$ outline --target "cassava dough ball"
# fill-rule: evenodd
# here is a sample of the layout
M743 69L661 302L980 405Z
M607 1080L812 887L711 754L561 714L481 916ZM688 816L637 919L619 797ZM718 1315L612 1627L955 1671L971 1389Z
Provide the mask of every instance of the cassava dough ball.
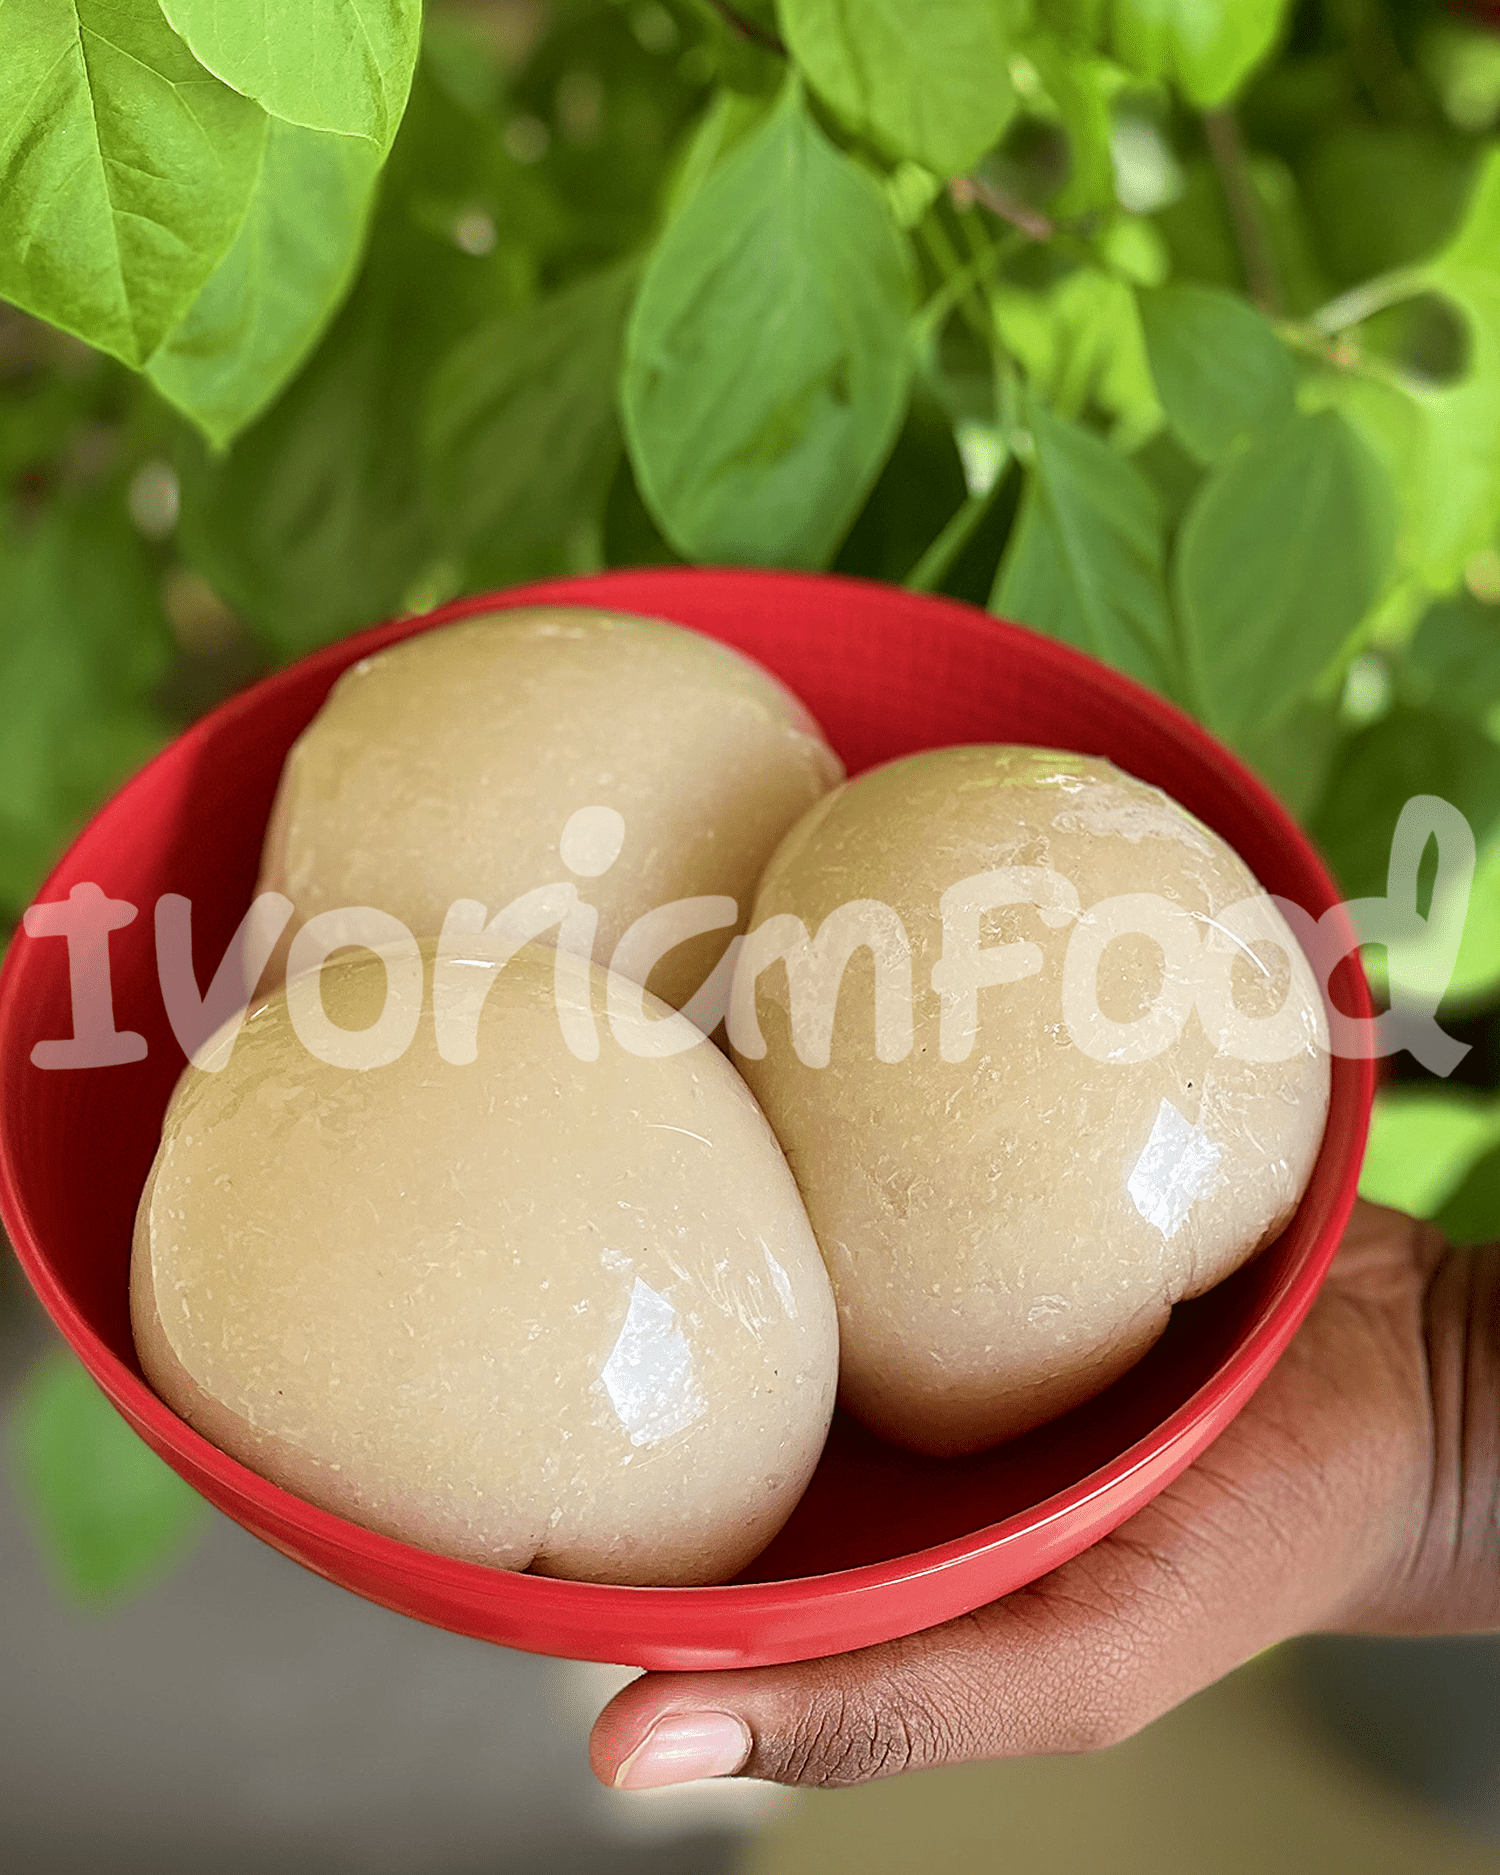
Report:
M764 875L735 979L730 1031L739 1065L787 1151L832 1278L840 1314L843 1403L886 1438L934 1454L974 1451L1046 1421L1105 1388L1160 1336L1174 1302L1214 1285L1286 1226L1310 1175L1326 1119L1329 1077L1323 1004L1295 939L1235 853L1166 795L1099 760L1020 747L953 747L900 760L850 782L815 807L783 842ZM743 1009L777 914L793 914L811 929L852 901L881 902L891 913L853 909L881 956L886 1059L877 1058L873 950L853 953L822 1067L798 1057L788 1019L789 973L774 961L758 979L763 1055ZM832 1001L805 972L813 1014L799 1024L808 1060L819 1057L816 1010ZM914 998L903 1001L905 927Z
M699 1035L685 1052L651 1059L629 1051L685 1020L630 985L644 1016L598 1024L599 1058L581 1060L565 1045L554 995L555 952L528 945L501 969L480 959L448 962L450 1002L485 996L468 1065L440 1055L433 1012L431 946L392 961L389 999L380 955L342 953L321 972L322 1019L313 974L264 1002L214 1044L217 1071L189 1068L175 1093L137 1219L131 1277L132 1324L144 1372L164 1400L215 1444L277 1484L369 1528L469 1561L565 1577L634 1584L707 1583L731 1577L767 1544L801 1496L825 1442L837 1378L836 1320L829 1285L795 1185L765 1119L723 1056ZM383 1066L332 1066L318 1055L378 1042L416 1025L408 1048ZM602 1006L607 973L586 965L593 1002Z
M660 621L575 607L503 611L420 633L347 670L288 757L267 836L260 889L284 892L300 921L345 906L374 906L422 937L437 936L453 901L479 901L491 918L524 893L561 882L573 884L600 916L592 955L608 965L626 928L653 909L684 898L729 897L738 907L739 923L682 942L646 972L619 965L679 1009L700 986L743 923L762 867L784 832L844 771L809 715L793 695L756 664L703 635ZM531 933L552 945L556 931ZM291 931L279 951L283 972Z

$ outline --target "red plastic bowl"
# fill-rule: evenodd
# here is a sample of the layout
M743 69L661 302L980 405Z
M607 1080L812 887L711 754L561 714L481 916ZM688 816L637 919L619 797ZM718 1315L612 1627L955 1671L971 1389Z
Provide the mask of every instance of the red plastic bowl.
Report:
M1178 1307L1164 1338L1132 1372L1090 1404L1008 1446L971 1459L933 1462L891 1449L840 1417L809 1491L785 1530L740 1582L706 1589L620 1588L554 1580L448 1560L347 1523L266 1482L192 1432L144 1383L133 1349L126 1302L131 1220L183 1058L166 1020L156 979L152 908L165 892L192 899L199 979L207 983L251 896L264 827L284 755L348 664L401 637L483 609L559 600L627 609L682 622L755 656L805 699L852 771L925 747L981 741L1031 742L1105 756L1174 795L1237 848L1266 887L1321 915L1337 894L1295 822L1235 759L1168 704L1076 652L948 600L845 579L752 572L651 570L556 582L467 601L339 643L235 697L163 751L86 829L38 896L55 901L86 880L141 909L111 940L116 1022L146 1037L149 1053L135 1064L75 1072L39 1071L29 1059L35 1042L72 1033L66 945L17 932L0 976L0 1210L34 1288L92 1375L138 1433L207 1499L283 1553L370 1599L442 1627L537 1652L679 1670L763 1664L834 1653L909 1633L968 1611L1035 1579L1094 1543L1164 1487L1225 1427L1269 1370L1311 1305L1353 1203L1373 1090L1372 1063L1334 1058L1330 1120L1311 1184L1291 1227L1262 1257L1202 1299ZM1335 999L1351 1014L1370 1013L1364 978L1352 955L1334 979Z

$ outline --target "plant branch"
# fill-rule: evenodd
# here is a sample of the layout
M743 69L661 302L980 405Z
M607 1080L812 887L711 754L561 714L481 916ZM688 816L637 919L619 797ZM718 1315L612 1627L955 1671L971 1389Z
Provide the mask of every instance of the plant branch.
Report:
M1015 234L1001 236L954 272L946 274L928 298L918 309L917 324L920 331L927 332L935 329L975 287L983 285L990 274L1017 246ZM989 328L986 318L986 333Z
M1205 139L1222 192L1247 291L1262 311L1274 315L1281 310L1281 284L1262 209L1250 175L1248 157L1238 119L1231 105L1225 105L1201 114Z
M1312 324L1320 332L1327 335L1337 334L1421 291L1422 282L1411 270L1399 270L1377 276L1350 289L1320 308L1312 317Z
M917 233L927 246L940 275L940 285L919 312L919 328L931 334L950 308L956 308L986 348L993 353L996 332L987 301L977 289L987 269L972 263L966 266L959 258L946 232L936 218L929 214L918 226Z
M941 584L995 502L1007 463L1003 461L998 465L994 480L987 488L970 495L949 520L924 552L903 583L907 589L920 592L933 591Z
M965 208L977 202L997 217L1034 241L1044 241L1053 238L1059 231L1056 223L1008 193L977 177L967 176L955 179L950 185L950 196L958 208Z
M1330 367L1403 392L1407 396L1418 397L1431 388L1418 377L1383 359L1361 350L1352 340L1323 331L1318 323L1284 319L1276 321L1275 330L1284 343Z
M743 16L725 0L706 0L707 4L719 17L731 31L748 41L783 57L787 56L787 47L777 35Z

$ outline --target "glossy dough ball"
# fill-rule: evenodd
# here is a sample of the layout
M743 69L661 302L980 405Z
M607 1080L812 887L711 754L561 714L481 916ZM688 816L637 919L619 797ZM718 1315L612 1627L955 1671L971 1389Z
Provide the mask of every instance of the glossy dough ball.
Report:
M450 1009L484 994L473 1062L443 1060L421 971L433 971L430 947L385 967L372 952L333 960L322 971L322 1018L315 976L302 977L295 1011L280 992L215 1044L216 1071L189 1069L174 1096L137 1222L130 1288L135 1340L148 1381L199 1432L274 1483L371 1529L469 1561L610 1583L699 1584L732 1577L773 1537L803 1492L824 1444L836 1387L837 1326L829 1285L794 1182L763 1115L721 1054L634 985L638 1017L599 1025L599 1058L582 1061L565 1045L554 998L554 953L529 945L501 969L480 959L449 962ZM326 1053L401 1035L416 1024L407 1050L381 1067L330 1067L300 1036ZM667 1023L695 1044L675 1055L643 1056ZM606 973L587 976L602 1013Z
M843 1403L884 1437L935 1454L973 1451L1044 1422L1102 1390L1153 1345L1177 1299L1203 1293L1285 1228L1309 1179L1326 1119L1329 1079L1324 1011L1310 971L1283 921L1234 852L1163 793L1095 759L1013 747L968 747L925 753L865 774L823 800L786 839L766 870L736 975L730 1029L738 1063L787 1151L828 1266L840 1310ZM749 1011L755 973L786 943L789 913L811 929L851 904L825 932L825 973L810 956L797 973L805 1006L793 1042L788 971L773 960L758 978L759 1029ZM847 942L859 943L844 979L831 1034L818 1035ZM872 1005L879 954L884 1037L878 1059Z
M701 634L665 622L575 607L502 611L420 633L350 668L289 755L268 832L260 889L285 892L301 920L345 906L370 906L394 916L419 937L437 936L454 901L478 901L490 917L535 888L571 882L600 916L592 955L607 966L632 922L673 901L704 896L734 899L741 929L759 874L782 835L843 773L804 706L762 668ZM678 1008L701 986L737 928L732 924L674 947L654 968L617 965ZM556 932L530 934L551 945Z

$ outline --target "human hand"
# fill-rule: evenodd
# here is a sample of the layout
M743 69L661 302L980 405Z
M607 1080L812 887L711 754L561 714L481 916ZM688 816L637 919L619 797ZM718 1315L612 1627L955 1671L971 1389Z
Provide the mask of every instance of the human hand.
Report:
M1448 1248L1434 1230L1396 1212L1359 1205L1315 1306L1271 1375L1213 1446L1173 1484L1106 1539L1036 1583L944 1626L846 1655L753 1670L643 1675L613 1699L595 1723L589 1754L602 1781L632 1789L730 1773L800 1785L849 1785L911 1769L971 1760L1087 1750L1119 1741L1273 1643L1308 1630L1429 1633L1500 1628L1500 1254Z

